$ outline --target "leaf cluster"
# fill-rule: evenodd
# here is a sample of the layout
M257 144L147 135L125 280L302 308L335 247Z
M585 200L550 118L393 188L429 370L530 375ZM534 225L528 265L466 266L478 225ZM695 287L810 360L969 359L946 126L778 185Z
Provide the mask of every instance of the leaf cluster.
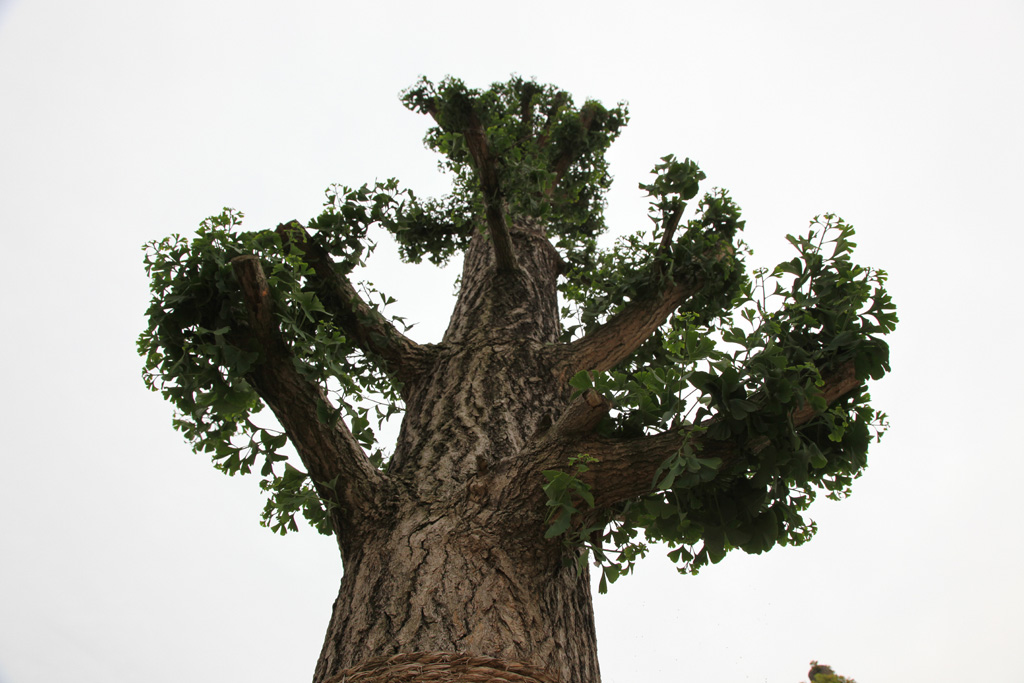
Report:
M437 124L424 137L427 147L443 155L442 168L453 176L455 190L442 203L466 208L464 216L482 216L485 199L499 203L508 215L538 218L570 257L584 258L593 247L595 237L606 229L603 217L606 193L612 181L604 154L629 120L625 104L609 109L593 99L576 108L570 94L555 87L513 76L508 82L494 84L486 90L468 88L460 79L447 78L436 84L424 78L403 93L403 101L410 110L431 115ZM499 196L484 198L480 180L481 169L471 154L467 137L474 131L484 132L497 180Z
M811 683L857 683L854 679L835 674L832 668L827 665L820 664L816 661L812 660L808 677Z
M865 469L868 443L884 431L887 416L872 409L865 391L855 391L829 406L822 394L825 378L852 365L859 379L880 378L889 370L888 347L882 337L894 329L897 319L882 271L865 268L851 262L853 227L831 214L816 218L806 236L788 238L799 254L774 268L728 281L697 310L684 311L672 318L632 356L608 373L581 373L571 380L575 390L594 389L611 399L616 408L601 427L606 434L626 437L675 430L687 435L679 451L664 462L652 484L652 493L610 511L592 534L588 545L610 581L631 570L634 560L646 553L647 543L658 541L670 544L670 558L684 571L696 573L703 565L720 561L732 548L760 554L776 545L801 544L812 536L816 527L803 514L822 489L831 499L848 495L852 481ZM650 258L651 244L633 236L624 240L590 289L567 289L567 299L576 303L582 326L589 329L618 306L632 291L620 281L619 299L601 300L590 293L615 284L612 264ZM726 195L705 196L704 214L692 221L687 241L699 240L699 232L717 224ZM701 453L715 442L728 443L740 456L728 462ZM798 426L792 416L809 409L815 416ZM624 279L642 277L627 267ZM731 223L738 214L730 207Z
M309 285L314 273L296 243L276 231L241 232L242 213L225 208L224 213L204 220L192 240L176 235L144 245L145 265L152 285L147 324L137 343L144 360L143 380L150 389L160 392L175 408L174 426L190 441L195 451L210 454L216 467L229 475L260 470L261 488L270 495L263 514L263 524L280 533L297 529L296 514L300 513L321 533L332 533L328 512L315 487L329 482L311 482L306 473L287 462L294 458L283 430L263 411L267 407L253 386L253 375L265 352L255 341L231 262L237 256L257 254L266 275L278 330L299 375L322 388L324 398L318 406L318 418L326 424L345 416L355 437L379 467L386 459L370 421L379 425L402 410L398 384L375 362L347 339ZM316 239L335 257L339 272L346 273L363 263L374 247L366 231L375 222L397 230L404 224L403 197L392 181L355 189L334 186L328 190L324 212L308 223ZM365 283L366 302L379 311L394 301Z
M680 161L670 154L653 168L654 181L638 186L650 196L649 216L654 225L653 235L641 230L620 238L607 250L592 249L584 262L573 263L559 287L563 302L562 315L568 321L564 329L563 342L590 333L631 302L657 296L673 281L697 281L701 283L700 291L688 300L681 312L690 315L689 319L710 322L731 314L735 300L747 282L743 259L746 249L742 242L733 247L732 238L745 227L740 209L725 190L715 188L705 193L698 203L694 216L683 223L681 219L689 201L699 193L700 183L706 177L696 163L688 159ZM674 360L662 353L666 344L673 345L671 325L656 332L654 338L632 356L629 362L636 366L669 366ZM681 223L684 230L676 234Z
M573 470L572 474L558 470L546 470L542 473L548 482L542 487L548 499L547 505L550 509L547 519L549 525L544 538L552 538L567 532L570 528L573 516L581 511L579 504L585 502L591 510L594 506L595 502L589 487L578 477L590 470L588 466L597 460L588 454L580 454L570 458L568 464Z

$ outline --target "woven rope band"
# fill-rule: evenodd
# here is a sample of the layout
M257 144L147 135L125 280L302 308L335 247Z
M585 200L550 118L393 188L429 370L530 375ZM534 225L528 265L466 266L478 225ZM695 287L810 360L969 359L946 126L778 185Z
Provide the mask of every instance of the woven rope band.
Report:
M341 671L324 683L558 683L557 679L542 669L515 661L447 652L418 652L369 659L354 667Z

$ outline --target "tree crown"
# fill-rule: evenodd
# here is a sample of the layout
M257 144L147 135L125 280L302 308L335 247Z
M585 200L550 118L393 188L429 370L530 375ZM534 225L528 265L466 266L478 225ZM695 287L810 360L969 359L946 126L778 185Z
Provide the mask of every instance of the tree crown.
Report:
M425 140L454 178L453 193L440 199L422 199L393 180L328 189L323 211L304 227L293 220L273 230L241 231L242 213L229 209L203 222L192 239L177 235L145 245L152 294L148 326L139 338L146 384L173 402L176 428L227 475L259 470L269 496L262 522L279 533L296 529L298 513L324 534L337 530L330 519L346 472L328 467L314 472L299 448L300 463L288 447L290 432L260 414L268 404L253 374L285 357L281 370L312 387L317 420L330 429L343 424L373 470L386 474L389 457L377 438L381 423L402 411L405 387L432 348L411 342L384 313L393 300L368 284L354 285L347 278L373 252L372 228L392 234L405 261L445 263L482 231L494 245L497 274L518 268L508 226L529 218L542 226L561 259L561 341L552 352L573 360L561 364L576 401L591 401L600 414L587 436L572 443L572 458L544 471L551 537L561 536L603 565L602 587L629 571L651 542L666 542L681 571L695 571L738 547L751 554L808 540L816 528L804 515L819 490L843 498L866 465L868 443L885 429L885 415L872 408L863 383L889 371L887 335L898 321L881 272L852 262L854 228L832 214L816 217L805 235L788 237L797 255L774 268L745 272L746 247L735 238L745 225L738 206L724 189L700 190L705 175L693 160L664 156L641 188L650 198L650 228L622 237L608 250L597 247L610 178L604 153L629 120L625 105L609 109L590 99L577 107L566 91L516 77L485 90L469 89L460 80L420 81L401 96L406 107L434 118ZM618 490L603 479L602 463L619 450L657 459L644 486ZM629 333L637 340L616 356L604 340ZM638 323L644 311L658 311L655 323Z

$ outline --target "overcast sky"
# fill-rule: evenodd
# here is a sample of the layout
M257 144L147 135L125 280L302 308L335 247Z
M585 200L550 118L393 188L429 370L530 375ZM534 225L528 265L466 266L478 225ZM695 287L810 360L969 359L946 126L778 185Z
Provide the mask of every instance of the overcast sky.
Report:
M282 539L257 525L263 502L255 478L228 479L171 430L171 407L143 387L135 344L149 296L139 248L145 241L191 230L225 205L241 209L253 230L317 214L328 183L358 184L395 175L420 194L442 193L447 185L421 141L429 121L402 108L397 94L422 74L436 79L451 73L478 87L517 73L560 85L578 97L629 102L633 121L613 148L609 223L621 233L648 225L638 185L665 153L696 159L712 184L729 188L745 213L754 266L790 258L785 233L803 231L814 214L835 211L857 227L860 263L887 269L902 323L891 340L893 373L870 390L893 424L848 500L813 507L820 531L810 544L755 557L736 552L698 577L680 576L657 552L595 603L604 682L797 683L815 658L862 682L1024 680L1016 652L1024 640L1020 492L1024 471L1021 441L1021 189L1024 185L1024 5L1019 0L960 2L544 2L146 1L0 0L0 289L3 437L0 454L0 683L299 682L310 680L342 572L333 541L306 529ZM454 270L399 267L383 248L370 276L398 300L395 311L422 323L412 332L418 341L437 341L449 316Z

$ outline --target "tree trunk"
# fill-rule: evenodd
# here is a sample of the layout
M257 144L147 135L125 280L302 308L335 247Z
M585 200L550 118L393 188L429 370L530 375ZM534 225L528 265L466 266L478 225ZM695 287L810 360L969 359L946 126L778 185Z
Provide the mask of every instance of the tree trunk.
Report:
M586 570L578 572L573 552L558 539L544 540L546 509L541 466L544 461L541 438L565 409L570 395L551 350L560 333L555 282L562 262L538 225L520 222L510 228L517 268L495 274L495 251L485 234L475 236L466 253L460 296L431 371L405 385L406 413L388 475L389 484L374 510L367 510L340 537L345 571L314 679L318 683L371 657L423 651L448 651L512 660L543 668L565 683L599 683L599 674L591 594Z

